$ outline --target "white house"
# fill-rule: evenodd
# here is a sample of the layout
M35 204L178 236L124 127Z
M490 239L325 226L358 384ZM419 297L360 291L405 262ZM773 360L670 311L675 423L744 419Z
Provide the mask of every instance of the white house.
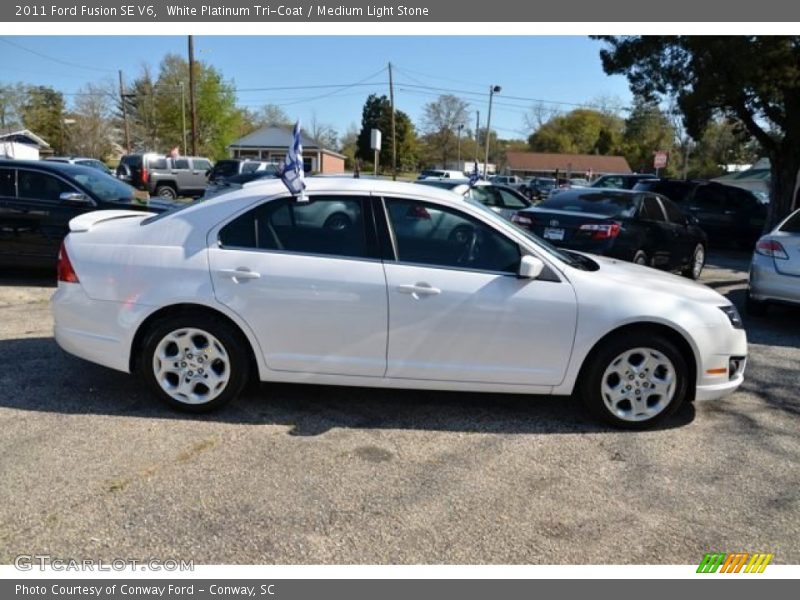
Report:
M51 147L46 141L27 129L0 131L0 157L17 159L36 160L40 159L40 151L45 150Z

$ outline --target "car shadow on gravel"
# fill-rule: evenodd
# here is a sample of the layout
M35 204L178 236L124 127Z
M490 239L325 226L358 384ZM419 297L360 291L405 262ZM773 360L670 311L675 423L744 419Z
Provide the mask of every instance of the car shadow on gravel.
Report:
M110 416L216 422L246 425L281 425L290 427L290 436L315 436L337 428L429 430L433 431L529 434L560 433L564 434L618 432L591 419L576 399L560 397L381 389L274 383L252 384L238 400L210 414L192 415L175 411L160 403L137 378L80 360L63 352L51 337L0 340L0 364L14 366L0 373L0 408L68 414L97 414ZM664 430L684 426L694 421L695 407L688 403L659 427Z

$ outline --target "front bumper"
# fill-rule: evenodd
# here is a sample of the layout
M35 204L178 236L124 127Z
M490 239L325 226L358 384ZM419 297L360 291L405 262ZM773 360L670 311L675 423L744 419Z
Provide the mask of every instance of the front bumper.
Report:
M743 371L733 378L722 383L698 385L695 392L695 401L717 400L732 393L744 382Z

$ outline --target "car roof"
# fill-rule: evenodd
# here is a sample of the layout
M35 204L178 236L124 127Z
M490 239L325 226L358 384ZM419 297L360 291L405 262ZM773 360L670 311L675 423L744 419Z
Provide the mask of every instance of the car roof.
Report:
M53 171L70 175L75 175L85 173L97 174L99 172L97 169L71 163L56 161L34 160L0 159L0 166L8 168L31 168L50 171Z

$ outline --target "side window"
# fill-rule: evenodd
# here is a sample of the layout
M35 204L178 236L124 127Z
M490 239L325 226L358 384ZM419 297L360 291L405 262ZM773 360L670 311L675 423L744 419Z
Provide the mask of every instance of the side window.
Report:
M389 216L397 244L398 257L399 261L433 266L516 273L520 262L520 251L516 244L487 225L458 210L412 200L388 199L387 204Z
M0 196L5 197L13 197L16 195L15 184L15 174L13 169L0 169Z
M656 197L650 195L646 195L642 202L639 215L642 219L650 221L665 222L665 217L661 207Z
M623 188L623 181L621 177L605 177L600 183L597 187L608 188Z
M208 160L204 159L193 159L193 168L196 170L206 171L211 168L211 164Z
M501 201L498 195L494 189L487 186L478 186L470 189L470 198L486 206L492 207L495 206L501 206Z
M523 209L528 207L528 204L521 199L515 195L511 193L506 190L497 190L502 200L502 204L505 208L514 209Z
M257 170L261 163L253 161L249 161L251 162L246 162L242 164L241 171L243 173L251 173L257 171Z
M686 221L686 217L680 209L674 203L667 199L662 197L660 199L666 213L668 221L677 224L684 224Z
M361 258L370 256L367 245L363 212L364 201L359 197L314 197L308 202L303 203L287 198L265 203L247 212L222 228L218 237L223 248L246 248Z
M780 229L781 231L789 233L800 233L800 211L796 211L791 217L787 219Z
M151 157L147 162L147 168L155 170L163 170L168 168L167 161L166 157Z
M76 190L64 182L57 178L48 174L34 171L29 171L20 169L18 172L18 197L23 198L58 202L60 199L60 194L64 192L72 192Z
M714 210L722 208L724 201L723 195L720 192L720 190L708 185L702 185L697 188L693 199L692 204L706 210Z
M174 168L177 169L186 170L190 169L189 159L184 158L178 158L174 160Z

